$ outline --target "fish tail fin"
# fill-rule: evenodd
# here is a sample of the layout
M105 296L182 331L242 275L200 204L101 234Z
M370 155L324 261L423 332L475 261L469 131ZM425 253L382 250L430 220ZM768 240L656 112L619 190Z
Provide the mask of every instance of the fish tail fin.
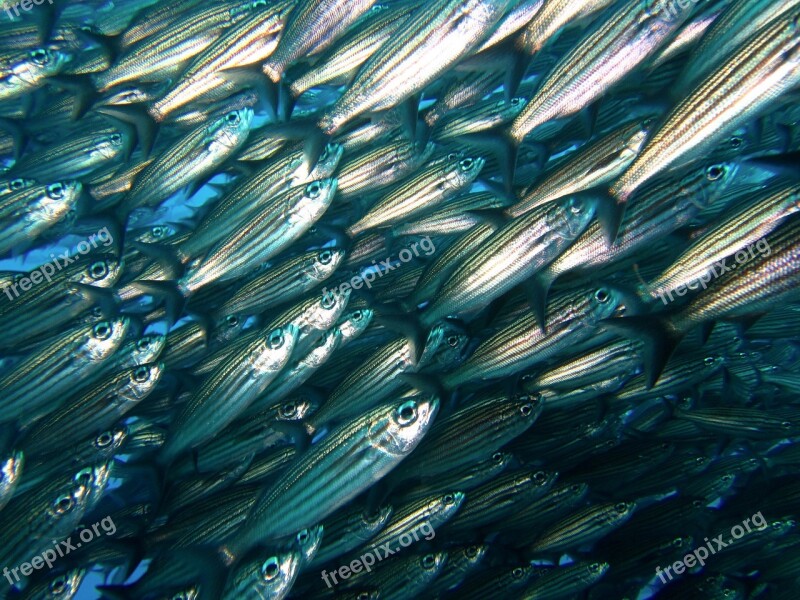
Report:
M621 318L612 318L601 321L602 325L614 332L629 338L641 340L644 344L644 358L647 387L651 388L658 380L665 366L675 349L683 338L684 332L674 327L669 320L647 315L649 316L629 316Z
M549 291L556 277L550 271L546 270L537 274L520 286L532 310L538 324L542 332L546 334L546 314L547 302Z
M0 129L1 129L10 135L13 141L14 153L13 155L15 160L19 160L27 144L28 138L27 134L21 124L10 118L2 117L0 120Z
M115 106L104 106L97 109L97 112L115 119L125 124L131 125L135 128L137 140L145 158L149 157L159 130L159 123L143 105L139 104L131 104L133 105Z
M602 194L597 205L596 216L600 226L607 247L611 247L617 239L621 225L625 212L625 204L618 201L609 194Z
M243 67L236 67L217 72L217 76L231 83L235 83L243 87L248 87L253 89L258 94L260 101L260 106L267 114L271 120L277 120L279 112L280 92L279 83L275 82L270 78L259 68L252 66L247 66Z
M161 281L141 280L131 283L130 285L142 292L163 300L167 319L171 326L176 322L181 313L186 301L186 295L182 293L181 288L176 286L172 281Z

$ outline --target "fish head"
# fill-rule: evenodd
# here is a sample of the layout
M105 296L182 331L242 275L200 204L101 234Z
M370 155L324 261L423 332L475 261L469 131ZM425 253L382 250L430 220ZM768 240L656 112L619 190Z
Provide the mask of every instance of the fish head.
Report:
M136 365L146 365L156 359L161 353L166 345L166 336L159 334L148 334L141 337L135 342L132 354L132 359ZM140 381L141 382L147 381L149 377Z
M531 489L539 493L543 490L548 488L555 482L558 477L558 472L552 471L545 471L542 470L533 472L527 474L527 476L518 480L518 485L526 485L532 484Z
M49 503L46 512L48 519L54 522L66 521L70 519L79 519L86 507L92 491L93 477L91 469L86 469L81 471L56 493Z
M164 363L153 363L140 365L130 370L130 378L125 387L118 395L133 401L137 401L142 399L148 395L156 386L164 373Z
M488 545L482 544L473 544L457 550L459 553L464 561L465 561L470 565L478 565L484 558L488 550Z
M454 189L460 189L472 182L478 177L485 164L485 159L478 157L465 156L456 158L446 176L446 185Z
M385 415L385 423L379 423L375 430L379 439L375 440L376 444L381 445L387 453L398 455L406 455L412 451L422 439L430 428L438 411L439 401L436 397L417 397L403 400L390 406L383 411Z
M21 191L32 187L37 184L36 180L28 178L14 178L16 179L5 180L0 183L0 196Z
M366 330L372 321L374 316L374 312L371 308L363 307L351 311L344 315L338 326L344 339L353 339L357 337Z
M611 522L616 522L620 523L625 521L631 517L636 508L636 504L633 502L620 501L622 502L615 503L610 512L609 518Z
M431 552L418 557L411 563L409 576L413 581L425 580L429 581L436 577L446 563L448 556L446 552Z
M267 549L261 549L242 560L229 577L224 597L230 598L250 596L258 598L281 598L287 594L296 576L303 561L301 553L296 550L281 551L277 552Z
M305 564L311 561L321 545L323 537L323 524L318 524L310 528L303 529L296 534L291 543L292 548L298 551L301 555Z
M6 492L16 486L20 478L24 464L24 453L21 451L14 451L4 462L0 463L0 499L4 496Z
M325 280L332 275L342 262L346 254L344 250L340 248L325 248L318 251L314 256L308 265L305 271L308 276L320 282Z
M40 79L53 76L61 72L64 67L70 63L72 59L72 55L65 51L54 48L39 47L33 49L13 67L14 72L24 81L28 83L34 83Z
M119 258L111 254L105 254L98 257L85 265L85 267L75 276L75 282L96 287L108 288L114 285L121 274L122 270L122 263Z
M109 320L101 321L93 325L89 334L85 349L88 359L92 361L97 361L104 360L116 351L126 336L130 323L129 317L124 316Z
M111 456L121 449L127 438L128 434L128 429L122 425L101 433L92 440L92 444L97 455L107 456Z
M360 539L367 541L376 533L384 528L393 513L393 509L391 505L387 504L379 507L373 511L367 509L354 515L354 519L352 523L357 534L364 532L369 535Z
M43 193L36 204L36 212L41 214L41 216L47 220L56 220L65 216L70 210L74 210L83 190L82 182L76 181L64 181L50 184L45 187Z
M128 155L133 146L134 139L132 133L123 131L113 130L104 132L95 137L92 137L86 149L87 153L93 156L99 155L103 160L111 160L121 156Z
M325 146L316 163L309 173L307 178L314 179L322 179L331 177L337 168L343 154L343 145L336 143L330 143Z
M435 369L448 370L462 363L465 359L471 339L467 330L463 323L455 319L446 319L435 327L441 329L442 337L435 349L435 353L430 362Z
M466 496L465 496L464 492L458 491L449 491L441 495L435 500L436 508L445 515L454 514L461 506Z
M86 572L85 568L74 568L57 574L48 582L46 596L48 598L72 598L77 592L82 582Z
M283 368L291 356L299 336L299 330L297 326L292 324L287 324L271 330L264 337L258 358L254 361L253 368L256 370L265 372L270 371L275 372Z
M320 400L310 395L302 394L298 394L285 399L281 402L273 407L276 414L275 418L279 421L290 421L301 420L316 412L321 404Z
M544 407L544 403L541 395L537 393L531 393L529 394L516 394L511 397L509 401L505 404L504 411L506 417L514 419L518 421L518 425L524 430L531 426L541 413Z
M248 107L244 107L229 112L221 117L209 127L212 147L216 142L227 151L237 147L245 141L250 131L254 114L253 108Z

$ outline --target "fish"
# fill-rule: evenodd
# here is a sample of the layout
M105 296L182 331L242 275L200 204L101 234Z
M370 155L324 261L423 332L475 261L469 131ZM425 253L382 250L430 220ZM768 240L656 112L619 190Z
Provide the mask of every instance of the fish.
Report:
M438 397L422 398L384 404L365 413L357 419L331 431L320 445L313 447L263 493L250 510L236 538L220 547L220 555L229 563L258 540L274 539L297 530L298 525L320 521L357 495L366 486L394 468L412 451L427 433L438 411L439 404ZM286 499L313 493L314 487L328 488L338 482L341 476L330 468L337 465L348 479L349 486L308 512L306 504L288 503ZM364 452L364 464L340 461L338 457L354 452ZM274 505L303 507L302 514L275 513ZM313 486L309 486L308 473L314 474Z
M452 0L440 0L409 16L401 27L400 34L386 41L361 68L346 92L319 120L320 129L330 136L353 118L370 110L388 109L420 90L483 40L512 2L505 0L482 2L472 0L465 3Z

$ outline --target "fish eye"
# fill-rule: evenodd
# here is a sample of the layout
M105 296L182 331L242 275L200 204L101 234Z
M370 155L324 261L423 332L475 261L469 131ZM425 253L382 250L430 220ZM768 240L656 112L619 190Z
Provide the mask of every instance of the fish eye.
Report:
M121 144L122 140L122 136L118 133L113 133L110 137L111 142L116 145L117 145Z
M593 573L599 573L602 569L601 564L599 563L591 563L593 564L589 565L589 570Z
M515 106L519 104L520 100L518 97L515 97L510 100L511 104Z
M35 63L39 65L46 65L49 61L49 53L44 49L38 49L31 51L30 56Z
M527 403L523 405L522 405L519 410L521 415L525 417L529 416L533 411L533 407L531 403Z
M226 120L229 124L236 125L240 122L241 118L239 114L238 113L234 111L227 114L225 118L226 118Z
M452 335L447 338L447 342L450 347L456 347L458 344L458 337L454 335Z
M297 404L293 401L289 401L282 405L280 410L281 412L281 416L285 418L289 418L294 416L297 411Z
M595 292L595 298L599 303L604 304L608 301L610 297L608 293L605 289L600 289Z
M149 349L151 345L151 341L150 337L144 337L137 340L136 344L137 350L142 351Z
M228 326L232 327L236 327L239 323L239 318L235 315L229 315L225 317L225 321Z
M313 182L307 186L305 191L307 196L313 199L317 198L320 194L321 189L318 182Z
M447 494L443 497L443 501L445 505L450 505L454 503L455 501L455 497L451 494Z
M156 238L160 238L165 236L165 230L162 226L158 225L153 227L151 231L153 236Z
M328 250L323 250L325 251L320 252L318 256L318 260L323 264L328 264L331 260L333 256L332 252Z
M740 147L742 145L743 141L741 137L737 136L733 136L730 140L730 143L731 147L735 149Z
M109 323L106 322L102 322L95 325L94 330L94 336L98 339L103 340L108 339L111 335L112 329Z
M722 177L724 173L724 168L720 165L711 165L706 171L706 175L707 179L711 181L715 181Z
M106 263L103 261L99 261L92 264L89 271L90 275L93 279L98 280L104 277L108 274L108 269Z
M466 554L468 558L474 558L478 555L479 551L479 550L477 546L470 546L466 549L465 554Z
M622 513L626 512L627 508L628 508L626 503L622 502L616 504L614 508L618 513Z
M713 366L715 363L715 358L712 356L711 356L704 358L704 362L703 360L705 366Z
M792 423L789 421L784 421L781 423L781 427L787 430L793 429L792 428Z
M335 296L332 294L323 294L321 305L324 310L329 310L335 307L337 303Z
M58 577L50 583L49 589L52 594L58 595L62 594L66 589L66 582L64 578Z
M424 569L430 569L434 567L436 563L435 555L431 554L427 554L429 555L424 556L421 563Z
M465 172L471 170L474 164L474 160L470 158L466 158L462 160L459 162L461 170Z
M369 592L362 592L358 594L357 599L358 600L370 600L370 596Z
M542 471L538 471L540 472L536 472L533 476L534 481L541 484L545 482L546 482L547 478L546 474Z
M69 495L64 495L57 499L54 507L55 511L59 514L64 514L71 510L73 506L73 498Z
M135 382L141 383L146 382L149 378L149 369L144 366L139 366L134 370L133 374L133 378Z
M352 315L354 320L358 321L362 320L363 316L363 312L360 310L356 310Z
M10 182L10 186L12 190L19 190L24 188L25 187L25 183L23 179L15 179Z
M511 574L512 578L516 579L520 579L524 576L524 571L521 567L517 567L512 570Z
M278 576L279 572L279 565L277 557L271 557L262 564L261 570L262 578L266 581L270 581L274 579Z
M298 542L302 545L306 544L308 541L310 537L307 529L303 529L305 530L302 530L298 533L296 538Z
M495 452L492 456L492 460L496 463L500 464L503 460L503 456L502 452L497 451L499 452Z
M571 198L569 204L569 209L572 214L577 215L581 214L584 210L584 206L582 201L577 198Z
M407 401L397 408L396 417L400 425L406 426L411 424L417 419L417 404L413 401Z
M52 199L61 199L64 195L64 188L60 183L56 183L48 186L46 190L47 195Z
M458 156L458 154L454 152L452 152L447 155L447 159L450 160L455 160Z
M268 345L270 349L277 349L282 347L284 343L284 335L282 329L278 328L271 333L268 340Z
M673 546L677 547L681 547L683 544L683 539L681 538L675 538L673 541Z
M109 430L100 434L96 439L96 444L102 448L106 447L111 444L113 440L113 435Z

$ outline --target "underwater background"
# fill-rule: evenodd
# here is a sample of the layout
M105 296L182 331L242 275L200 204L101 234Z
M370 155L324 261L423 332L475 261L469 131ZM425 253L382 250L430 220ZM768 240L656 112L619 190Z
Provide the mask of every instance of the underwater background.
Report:
M5 0L0 11L0 593L8 599L526 599L795 599L800 580L800 409L800 2L793 0L105 0Z

